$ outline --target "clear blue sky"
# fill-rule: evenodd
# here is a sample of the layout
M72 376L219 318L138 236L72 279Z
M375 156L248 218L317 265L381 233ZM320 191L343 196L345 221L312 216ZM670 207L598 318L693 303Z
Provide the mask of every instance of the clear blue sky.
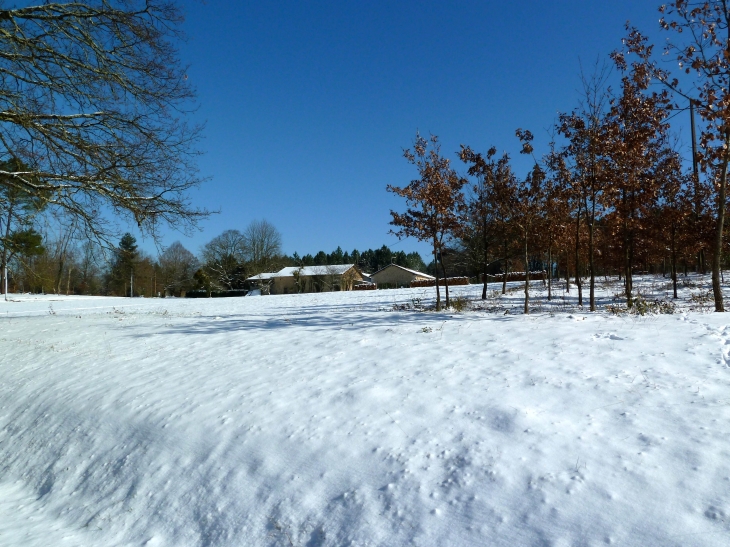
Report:
M181 56L198 91L200 107L195 117L207 124L200 172L213 178L192 196L198 205L222 211L202 223L203 231L190 238L168 231L164 243L179 239L193 252L225 229L243 229L252 219L268 219L282 232L284 253L314 253L319 250L376 248L386 243L396 250L418 250L427 260L428 247L413 240L398 241L389 231L389 209L403 209L404 203L384 190L387 184L404 185L417 174L402 157L402 149L410 145L417 130L440 136L444 153L453 154L462 142L482 151L492 145L513 154L518 171L527 169L526 159L519 156L515 128L528 128L535 134L539 153L548 139L545 129L553 123L559 111L569 111L578 104L580 62L589 69L598 57L620 47L627 19L659 39L657 0L459 1L390 2L292 1L185 0L187 42L181 46ZM463 167L453 155L458 170Z

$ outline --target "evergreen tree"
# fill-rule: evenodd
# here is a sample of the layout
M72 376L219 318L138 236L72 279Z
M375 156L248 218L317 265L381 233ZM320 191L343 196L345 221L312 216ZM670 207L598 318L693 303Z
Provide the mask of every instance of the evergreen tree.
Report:
M27 236L37 233L29 227L36 214L43 210L45 194L40 197L34 196L12 185L6 183L9 178L1 173L15 171L28 171L27 167L20 161L12 159L7 161L0 162L0 290L4 292L6 267L15 256L23 256L18 252L21 247L28 249L33 248L40 249L40 244L27 247L28 241ZM38 183L39 178L34 177L30 180L34 184ZM18 242L23 242L20 248Z
M114 258L108 274L107 289L111 293L124 295L129 294L133 296L129 291L130 286L134 273L135 262L138 257L138 253L136 240L131 234L127 232L122 237L117 248L114 250Z
M328 258L328 264L340 264L344 263L344 258L343 251L339 245L336 250L331 253Z
M350 262L354 263L356 266L362 269L363 267L361 256L360 252L356 249L353 249L353 250L350 255Z
M406 263L404 266L414 270L421 271L425 272L426 266L422 258L418 252L411 252L406 255Z
M327 265L328 263L328 258L327 254L323 251L320 251L314 256L313 261L313 265Z

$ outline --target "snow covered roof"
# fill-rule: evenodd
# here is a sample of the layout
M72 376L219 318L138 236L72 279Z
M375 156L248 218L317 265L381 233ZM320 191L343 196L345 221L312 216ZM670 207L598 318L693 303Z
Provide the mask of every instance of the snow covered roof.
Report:
M286 267L277 272L271 273L263 273L250 277L245 281L257 281L268 280L280 277L291 277L299 271L299 275L304 276L331 275L341 275L354 267L354 264L343 264L341 265L315 266L297 267Z
M277 276L277 273L263 273L247 278L246 281L259 281L268 280L273 278Z
M382 268L373 274L370 274L371 277L376 274L383 271L388 268L395 267L406 271L414 275L427 279L435 279L435 277L425 273L407 268L396 264L390 264Z
M294 267L286 267L275 274L272 274L276 277L287 277L292 276L297 272L302 276L333 275L341 275L343 274L354 266L354 264L344 264L340 265L316 266Z

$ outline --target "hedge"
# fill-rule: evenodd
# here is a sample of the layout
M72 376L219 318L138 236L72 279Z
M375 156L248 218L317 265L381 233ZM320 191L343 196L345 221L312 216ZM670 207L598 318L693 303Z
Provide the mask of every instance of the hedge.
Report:
M205 290L197 290L187 291L185 298L208 298L209 296L214 298L223 297L242 297L246 295L249 291L241 289L233 289L235 290L213 291L209 292Z

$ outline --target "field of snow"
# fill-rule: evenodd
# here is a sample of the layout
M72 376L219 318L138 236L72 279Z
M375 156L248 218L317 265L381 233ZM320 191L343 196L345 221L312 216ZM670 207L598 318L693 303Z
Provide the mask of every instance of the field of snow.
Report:
M433 288L220 299L136 299L16 295L0 305L0 543L1 547L94 546L469 546L727 546L730 532L730 315L705 313L707 280L692 279L684 286L675 314L644 316L585 312L575 307L575 288L566 296L561 287L550 305L538 283L532 316L521 315L520 284L463 313L418 310L433 298ZM637 284L651 299L667 295L667 279L646 277ZM614 301L621 286L615 282L601 284L601 308ZM465 299L478 299L480 286L455 288Z

